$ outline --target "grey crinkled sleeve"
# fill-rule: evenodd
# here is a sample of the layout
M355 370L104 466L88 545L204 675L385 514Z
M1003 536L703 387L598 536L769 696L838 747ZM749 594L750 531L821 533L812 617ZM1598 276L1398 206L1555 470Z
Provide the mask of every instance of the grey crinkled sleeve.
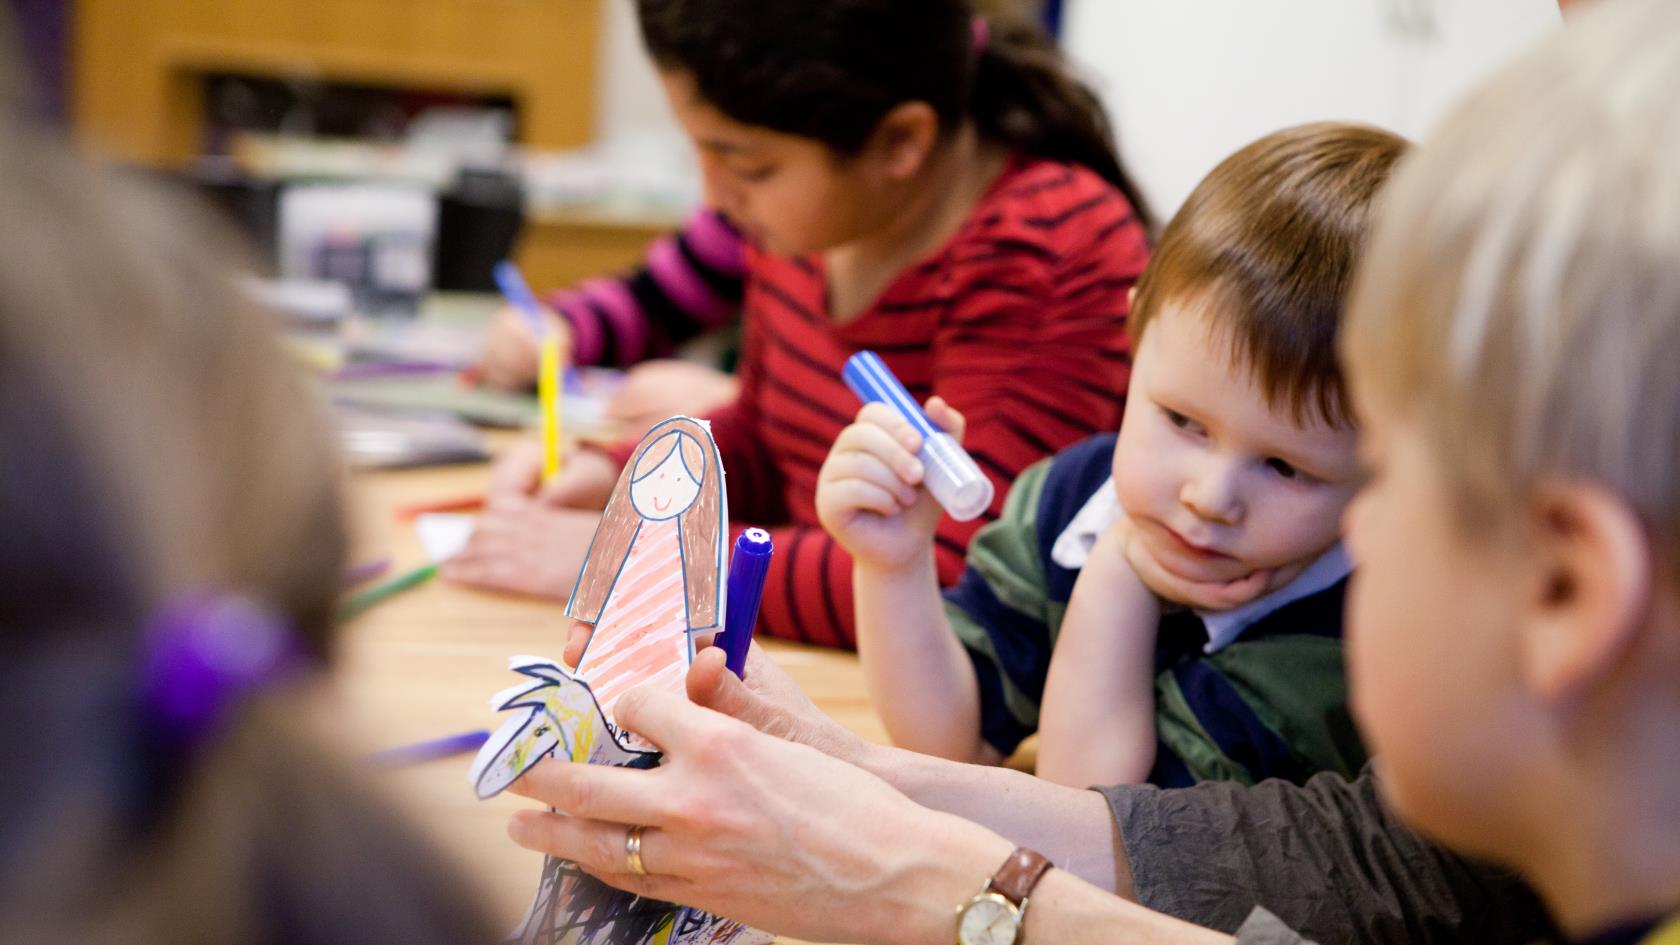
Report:
M1275 916L1261 908L1255 908L1236 932L1236 945L1316 945L1289 928Z
M1211 782L1177 790L1132 785L1098 789L1108 800L1120 832L1140 903L1152 909L1220 931L1235 932L1258 906L1301 934L1326 945L1352 943L1527 945L1550 930L1538 899L1510 873L1458 858L1416 836L1382 806L1369 767L1352 783L1332 774L1320 774L1301 786L1273 780L1252 787Z

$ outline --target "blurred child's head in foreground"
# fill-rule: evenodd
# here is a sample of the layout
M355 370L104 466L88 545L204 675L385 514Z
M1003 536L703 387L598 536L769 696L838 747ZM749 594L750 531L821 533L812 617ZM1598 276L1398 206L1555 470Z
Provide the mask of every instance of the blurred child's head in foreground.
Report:
M1385 772L1384 789L1406 818L1449 844L1514 865L1540 887L1571 934L1676 904L1648 900L1680 894L1680 812L1672 798L1680 760L1680 631L1676 600L1680 545L1680 115L1680 10L1671 3L1627 0L1593 8L1466 101L1402 170L1384 197L1342 341L1373 476L1349 514L1349 540L1361 569L1350 598L1349 657L1355 709Z
M222 250L231 240L190 207L99 169L0 108L0 179L7 182L0 220L0 539L0 714L12 721L0 736L0 804L8 813L0 834L0 941L353 943L482 940L485 927L471 892L380 798L302 728L302 684L327 657L346 547L336 454L319 403L277 343L268 321L242 301ZM278 626L304 671L243 698L224 699L198 738L177 741L161 733L148 660L181 625L163 619L193 600L237 600L262 616L212 628L242 634L254 625Z

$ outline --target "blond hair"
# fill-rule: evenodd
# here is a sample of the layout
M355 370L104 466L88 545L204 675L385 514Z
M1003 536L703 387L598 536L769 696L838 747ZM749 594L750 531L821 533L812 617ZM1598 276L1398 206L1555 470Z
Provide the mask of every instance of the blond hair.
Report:
M1417 423L1429 438L1467 524L1486 527L1546 477L1594 481L1616 491L1642 515L1660 550L1680 552L1680 242L1680 6L1666 0L1625 0L1594 9L1507 69L1454 112L1431 143L1404 164L1381 203L1367 262L1357 278L1343 348L1362 396Z

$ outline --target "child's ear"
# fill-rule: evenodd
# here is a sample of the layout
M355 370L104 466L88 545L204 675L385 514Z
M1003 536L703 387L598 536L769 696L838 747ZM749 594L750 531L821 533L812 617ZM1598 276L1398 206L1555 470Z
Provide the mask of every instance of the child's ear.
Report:
M877 157L887 177L896 181L908 180L920 172L937 143L939 132L939 120L932 107L925 102L913 101L897 105L881 119L871 136L869 148Z
M1613 670L1635 638L1650 612L1653 582L1651 551L1642 523L1624 500L1600 487L1578 483L1547 484L1535 490L1529 504L1532 560L1536 566L1530 609L1523 622L1519 667L1530 690L1548 702L1571 697Z

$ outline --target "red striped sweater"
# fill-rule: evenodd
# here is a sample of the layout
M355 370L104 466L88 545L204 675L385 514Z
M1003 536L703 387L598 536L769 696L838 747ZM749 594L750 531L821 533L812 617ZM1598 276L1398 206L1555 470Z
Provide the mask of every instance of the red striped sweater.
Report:
M788 259L748 248L740 400L710 417L727 475L733 534L749 524L771 528L776 550L762 601L759 631L825 645L854 646L850 557L817 522L814 505L817 474L832 442L860 406L840 379L845 358L859 349L875 349L919 402L938 393L966 416L965 445L996 486L993 507L975 522L941 521L936 537L939 578L948 585L961 573L966 545L977 529L997 516L1012 478L1032 463L1087 436L1118 427L1129 370L1126 297L1148 258L1147 236L1124 197L1088 169L1044 160L1017 159L1006 169L957 234L932 256L902 272L864 314L841 326L830 320L821 259ZM626 444L617 458L626 460L634 444Z
M571 325L573 361L580 364L600 364L627 367L647 359L669 355L676 346L704 332L731 323L739 313L745 275L741 235L723 217L708 209L694 213L679 231L654 240L641 267L619 278L588 279L574 289L549 293L545 301Z

